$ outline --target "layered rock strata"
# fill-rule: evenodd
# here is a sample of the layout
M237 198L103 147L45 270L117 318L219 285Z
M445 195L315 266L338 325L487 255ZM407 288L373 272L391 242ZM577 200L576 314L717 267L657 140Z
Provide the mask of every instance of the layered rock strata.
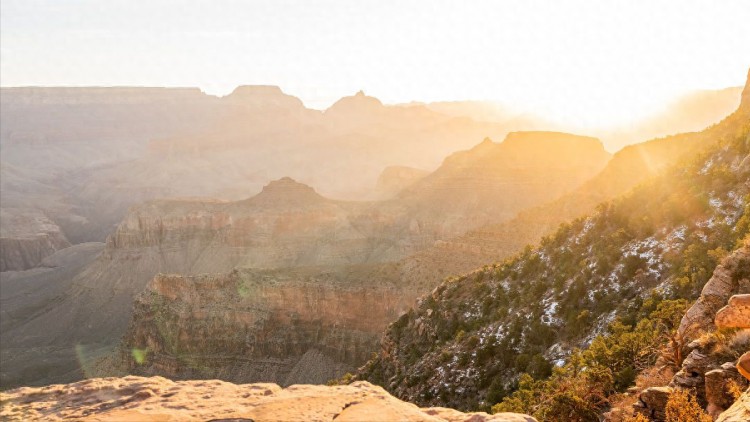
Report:
M157 374L181 379L216 378L237 382L274 381L284 385L302 382L324 383L364 363L377 348L381 329L408 308L414 295L396 286L375 283L375 267L355 273L348 269L323 271L317 267L292 270L236 270L228 274L199 276L160 275L154 278L136 301L133 320L124 339L121 357L127 373L150 375Z
M40 211L33 209L1 208L0 213L0 271L21 271L39 266L43 259L70 245L65 236L57 225L51 221Z

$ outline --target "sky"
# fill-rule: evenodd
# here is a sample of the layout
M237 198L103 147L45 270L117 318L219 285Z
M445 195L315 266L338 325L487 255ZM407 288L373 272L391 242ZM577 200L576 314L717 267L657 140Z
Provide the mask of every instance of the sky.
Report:
M387 103L472 99L494 101L539 114L596 126L648 114L679 94L698 89L714 89L743 85L750 65L750 0L611 1L603 0L579 1L468 1L250 0L1 0L0 5L0 85L5 86L196 86L211 94L224 95L242 84L272 84L301 99L311 108L325 108L339 98L361 89Z

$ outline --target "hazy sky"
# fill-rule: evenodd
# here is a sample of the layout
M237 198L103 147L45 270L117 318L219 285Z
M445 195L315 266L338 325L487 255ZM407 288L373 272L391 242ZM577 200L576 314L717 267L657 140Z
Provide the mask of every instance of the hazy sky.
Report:
M302 99L310 106L323 109L339 97L361 89L389 103L416 100L489 99L595 123L643 113L679 93L694 89L743 85L750 62L750 1L606 1L602 0L582 1L365 1L113 0L1 0L0 5L0 83L4 86L35 85L109 85L198 86L210 93L224 95L240 84L273 84Z

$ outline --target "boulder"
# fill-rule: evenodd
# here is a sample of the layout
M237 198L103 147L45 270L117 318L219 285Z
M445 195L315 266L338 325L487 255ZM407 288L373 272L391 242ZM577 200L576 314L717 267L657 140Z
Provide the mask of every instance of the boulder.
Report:
M651 420L657 422L665 421L665 410L667 402L674 389L671 387L649 387L641 392L638 400L634 406L636 411L647 417Z
M720 309L716 315L715 319L715 323L718 328L750 328L750 294L743 294L741 295L735 295L730 298L728 305Z
M731 406L735 402L735 397L731 392L730 387L733 383L739 388L743 389L747 386L747 382L740 374L731 361L723 365L719 368L707 372L704 377L705 381L705 395L708 405L706 409L709 414L714 418Z
M750 350L741 356L738 360L736 365L738 372L750 381Z
M733 405L719 416L716 420L716 422L745 422L750 421L750 394L746 391Z
M706 400L705 393L705 385L704 374L719 366L708 356L695 349L684 360L680 369L674 376L669 385L669 387L687 389L694 393L701 404L705 404Z

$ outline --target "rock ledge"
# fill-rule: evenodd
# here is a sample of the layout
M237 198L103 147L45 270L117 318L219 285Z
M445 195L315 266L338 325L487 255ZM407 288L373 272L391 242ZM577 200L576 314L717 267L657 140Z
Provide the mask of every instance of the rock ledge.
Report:
M346 386L292 385L284 390L275 384L249 384L239 385L216 380L171 381L161 377L144 377L129 376L121 378L96 378L70 384L62 384L43 387L24 387L0 393L3 406L0 412L0 419L9 421L74 419L84 421L122 420L135 421L251 420L256 422L265 421L408 421L534 422L534 418L524 415L507 413L491 415L484 413L468 414L445 408L432 408L420 409L416 405L398 400L379 387L366 382L357 382Z

